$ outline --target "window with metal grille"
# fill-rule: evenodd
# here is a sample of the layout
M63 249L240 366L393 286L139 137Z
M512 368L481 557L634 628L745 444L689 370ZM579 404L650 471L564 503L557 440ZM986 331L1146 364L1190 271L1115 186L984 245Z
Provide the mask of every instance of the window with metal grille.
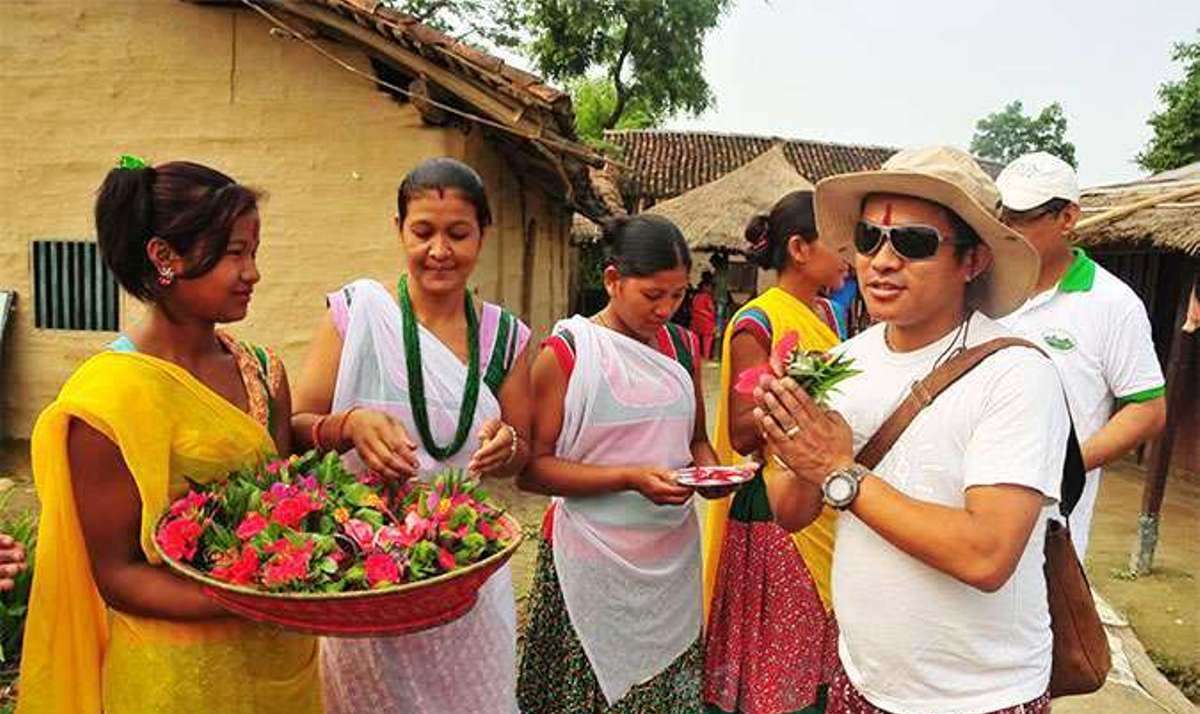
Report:
M74 330L115 331L119 330L119 310L118 285L115 278L104 263L95 242L55 240L56 241L32 241L32 256L34 283L35 326L39 328Z

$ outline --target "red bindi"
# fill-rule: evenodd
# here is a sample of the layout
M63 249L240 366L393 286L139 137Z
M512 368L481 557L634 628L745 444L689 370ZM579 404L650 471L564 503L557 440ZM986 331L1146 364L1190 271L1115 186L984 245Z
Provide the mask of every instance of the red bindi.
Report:
M885 206L885 213L882 219L882 226L892 226L892 211L893 207L891 203L887 203Z

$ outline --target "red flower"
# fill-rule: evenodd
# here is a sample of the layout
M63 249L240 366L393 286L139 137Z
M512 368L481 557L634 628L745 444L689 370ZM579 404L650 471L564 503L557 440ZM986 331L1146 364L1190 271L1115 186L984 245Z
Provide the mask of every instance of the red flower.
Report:
M298 495L285 497L279 501L272 511L271 516L272 522L291 528L296 528L308 514L319 508L306 494Z
M446 571L452 571L457 565L454 555L449 550L444 547L440 547L438 555L438 563L441 568Z
M307 542L301 547L297 547L285 539L281 539L269 547L267 551L276 553L268 562L263 572L263 583L268 586L277 586L284 585L306 578L313 546L311 541Z
M175 560L189 560L195 556L197 549L197 543L204 530L203 526L194 520L185 518L178 519L169 521L160 528L158 535L158 543L168 557Z
M364 564L366 578L369 586L373 588L379 585L398 583L400 576L399 569L393 558L386 554L375 552L366 558Z
M259 555L252 547L246 546L241 552L240 556L228 565L215 567L211 571L212 577L235 584L249 585L254 583L258 572L259 562Z
M178 516L188 512L192 514L198 514L203 507L209 500L209 494L190 490L187 494L173 503L170 508L170 515L174 516Z
M261 513L255 512L250 512L245 517L241 523L237 528L236 533L237 537L242 540L247 540L254 537L268 526L268 521Z
M493 541L497 540L498 536L497 532L493 528L487 521L480 519L476 524L476 530L489 541Z

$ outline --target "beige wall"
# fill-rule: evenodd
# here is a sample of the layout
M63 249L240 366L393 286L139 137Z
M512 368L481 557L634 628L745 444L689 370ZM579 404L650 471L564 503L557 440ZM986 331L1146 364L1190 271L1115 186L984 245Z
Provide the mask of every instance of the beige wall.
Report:
M498 223L476 276L480 295L519 309L522 236L518 188L509 170L477 133L423 127L417 114L297 42L272 37L265 22L248 12L174 2L62 0L54 2L0 3L0 124L5 130L5 166L0 179L0 288L19 291L18 311L6 337L0 380L0 434L27 435L37 414L77 364L114 337L111 333L47 331L33 328L29 241L39 239L94 237L91 214L96 186L121 152L135 153L157 162L184 157L212 165L271 194L264 206L260 266L264 275L247 320L232 328L236 334L278 348L294 374L298 373L307 340L323 309L322 294L355 277L372 276L391 284L402 261L391 225L396 185L406 171L428 156L450 154L477 162L489 184ZM537 225L534 325L543 329L565 309L565 217L539 190L526 188L526 213ZM370 68L362 54L328 43L324 46L359 68ZM122 311L126 324L138 310Z

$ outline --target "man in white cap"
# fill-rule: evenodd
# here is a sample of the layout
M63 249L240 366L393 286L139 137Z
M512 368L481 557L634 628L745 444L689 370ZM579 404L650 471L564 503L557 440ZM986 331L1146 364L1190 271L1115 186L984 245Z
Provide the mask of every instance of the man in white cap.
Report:
M1075 171L1064 161L1043 151L1021 156L1006 167L996 181L1003 201L1002 219L1038 249L1042 263L1033 298L1003 321L1011 330L1044 348L1055 362L1067 391L1069 404L1088 473L1083 493L1070 522L1073 543L1081 561L1087 551L1090 525L1099 488L1101 468L1159 434L1165 423L1164 378L1155 352L1146 311L1139 297L1124 283L1071 244L1071 232L1080 216L1079 189Z
M1069 424L1063 388L1052 362L1035 350L1013 346L994 353L926 405L872 470L855 462L855 455L919 381L959 351L1011 333L995 320L1024 303L1037 278L1039 262L1033 247L999 221L999 194L993 182L964 151L945 147L900 151L878 171L829 177L815 187L818 234L837 248L851 248L867 308L878 323L837 348L863 372L841 383L827 410L816 405L789 379L763 380L756 393L760 422L774 456L794 476L775 485L771 505L778 523L794 532L815 518L823 503L840 510L833 563L833 608L839 629L838 668L829 687L829 714L1047 713L1052 644L1043 561L1043 544L1050 507L1060 495Z

